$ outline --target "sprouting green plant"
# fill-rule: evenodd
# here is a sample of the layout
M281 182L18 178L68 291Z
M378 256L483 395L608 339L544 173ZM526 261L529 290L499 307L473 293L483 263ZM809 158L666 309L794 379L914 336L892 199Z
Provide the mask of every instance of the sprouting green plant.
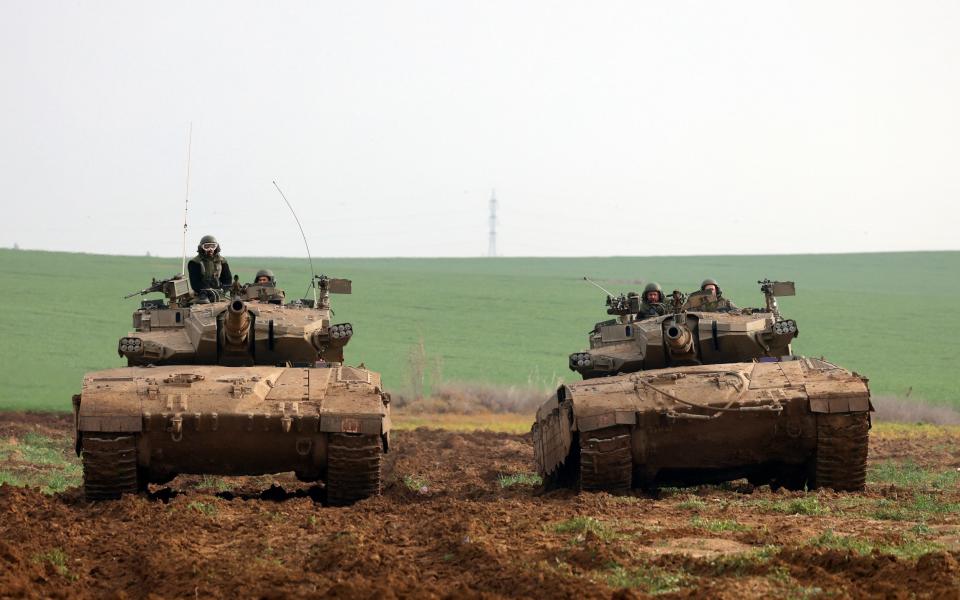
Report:
M43 492L49 494L61 492L68 488L80 485L82 481L82 469L78 461L68 454L69 445L66 438L51 438L35 433L28 433L19 439L12 437L0 440L0 459L4 464L5 469L0 474L0 483L7 483L12 485L38 487Z
M892 484L902 487L946 489L956 488L960 483L960 472L955 469L936 471L922 468L912 461L899 462L891 461L886 461L868 469L868 481L876 483L885 483Z
M515 473L507 475L501 474L498 477L498 481L501 488L507 488L515 485L532 486L538 486L542 484L542 479L539 475L531 473Z
M619 565L614 565L605 578L609 586L617 588L638 588L649 594L657 595L676 591L682 587L690 580L690 576L683 570L671 571L656 567L640 567L627 569Z
M898 502L886 499L882 499L877 504L876 508L869 514L874 518L882 520L891 520L898 521L911 520L913 514Z
M698 516L691 517L691 525L698 528L705 529L712 532L737 531L745 531L750 529L750 527L732 520L716 520L704 519Z
M608 540L614 536L613 530L608 526L596 518L587 516L577 516L552 526L553 531L560 533L584 534L590 531L601 539Z
M414 475L408 474L403 476L402 480L405 486L412 491L420 493L427 493L430 488L430 483L427 479Z
M776 565L769 569L767 577L772 580L782 584L789 584L793 582L793 579L790 573L789 568L784 565Z
M819 536L809 541L811 545L840 550L848 550L861 555L870 554L875 550L883 554L887 554L906 559L913 559L928 553L942 550L943 546L937 543L913 538L905 538L899 543L894 544L886 543L876 543L852 536L837 535L831 530L826 530Z
M35 562L41 563L46 562L52 565L60 575L65 576L69 575L69 570L67 566L67 556L63 550L59 548L54 548L45 552L37 554L33 558Z
M231 489L231 486L221 477L212 476L208 475L204 475L199 483L198 482L197 488L203 490L211 490L217 493L225 492Z
M686 499L678 504L679 508L691 510L701 510L705 509L707 505L705 501L695 495L689 494Z
M910 507L917 512L929 514L955 514L960 513L960 503L948 501L939 495L933 494L921 494L915 494Z
M709 561L715 575L740 575L746 573L752 568L769 562L775 555L777 551L777 546L767 545L755 550L730 554L721 555Z
M16 486L21 486L25 485L23 479L11 472L7 471L0 471L0 485L5 484Z
M784 514L795 515L803 515L818 516L831 512L830 508L821 504L818 498L812 495L808 495L800 498L794 498L778 500L758 500L747 503L763 510Z
M910 501L897 501L889 499L882 499L876 504L876 508L872 511L871 516L877 519L903 521L922 521L938 515L948 515L960 512L960 503L947 500L935 494L915 493Z
M840 550L850 550L862 554L866 554L873 550L873 545L868 541L859 539L852 536L845 536L836 534L833 530L827 529L817 537L812 539L810 543L813 545L826 548Z
M932 529L924 523L917 523L909 530L913 535L923 536L928 535L932 533Z

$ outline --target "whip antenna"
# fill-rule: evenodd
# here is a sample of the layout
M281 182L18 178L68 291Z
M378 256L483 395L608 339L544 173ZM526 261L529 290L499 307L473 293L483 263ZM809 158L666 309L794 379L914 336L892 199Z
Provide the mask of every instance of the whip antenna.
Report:
M185 203L184 212L183 234L182 257L182 262L181 275L186 276L186 241L188 225L187 224L188 204L189 200L190 180L191 151L192 141L192 120L190 123L188 137L188 149L186 179Z
M317 298L316 287L314 283L316 277L309 248L308 242L301 224L294 210L275 180L272 182L293 215L304 241L311 271L311 286L313 289L314 305L316 308L317 302Z
M613 294L609 291L601 286L597 283L588 277L584 275L583 280L584 280L598 288L609 296L613 296Z

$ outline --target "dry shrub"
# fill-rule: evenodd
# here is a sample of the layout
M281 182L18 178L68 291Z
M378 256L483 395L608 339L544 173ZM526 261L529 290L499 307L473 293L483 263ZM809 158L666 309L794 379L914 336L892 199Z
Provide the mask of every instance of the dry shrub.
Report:
M532 414L553 390L542 386L512 386L477 383L459 383L445 382L435 386L430 397L417 399L393 394L394 405L409 413L450 413L463 414L486 413L513 413Z
M908 423L927 423L937 425L960 425L960 412L953 408L948 406L934 404L915 398L884 396L873 396L871 400L876 410L874 417L877 421Z
M422 335L420 335L417 343L410 348L407 355L407 374L410 392L413 400L422 400L431 383L441 380L442 362L441 357L428 357Z

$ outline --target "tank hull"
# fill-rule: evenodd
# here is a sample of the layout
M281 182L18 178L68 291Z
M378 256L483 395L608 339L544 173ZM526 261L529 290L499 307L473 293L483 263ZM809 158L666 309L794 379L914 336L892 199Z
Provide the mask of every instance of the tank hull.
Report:
M388 450L390 425L389 396L381 390L379 375L363 368L341 367L317 368L188 366L132 367L88 373L81 394L74 397L77 451L84 459L85 490L90 498L114 497L143 488L150 482L166 482L178 474L255 475L293 471L304 481L325 480L330 502L347 503L380 492L381 455Z
M583 381L561 387L538 411L533 431L536 466L541 476L558 484L610 491L669 485L692 485L746 478L755 483L798 489L824 487L846 490L863 489L865 477L870 398L866 379L823 360L798 357L791 360L721 364L653 370Z

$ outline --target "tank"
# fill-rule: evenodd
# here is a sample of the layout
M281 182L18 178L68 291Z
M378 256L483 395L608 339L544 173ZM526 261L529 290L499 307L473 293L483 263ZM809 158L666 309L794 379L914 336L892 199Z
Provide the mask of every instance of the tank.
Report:
M324 481L328 504L347 504L380 492L382 455L389 450L390 415L388 394L382 390L380 375L363 367L343 366L343 350L355 331L350 323L331 323L330 293L351 293L350 280L315 277L316 298L286 302L283 290L273 286L235 284L229 291L206 290L199 296L191 292L187 280L179 276L157 282L135 294L163 293L165 298L144 300L133 316L133 331L118 341L118 354L126 358L128 366L85 374L81 392L73 397L76 431L76 450L83 463L85 496L91 500L110 499L144 490L149 483L166 483L178 474L259 475L293 471L302 482Z
M638 296L608 297L608 313L617 317L597 324L589 334L589 349L569 356L569 368L581 374L583 381L563 385L538 409L532 429L536 469L549 484L616 493L635 488L708 484L746 478L751 484L798 490L826 487L841 491L863 490L865 483L871 404L867 378L823 359L793 355L790 342L800 334L796 321L782 317L776 297L796 294L793 282L759 281L765 300L763 308L717 310L717 297L704 291L686 295L674 291L663 315L637 319Z

